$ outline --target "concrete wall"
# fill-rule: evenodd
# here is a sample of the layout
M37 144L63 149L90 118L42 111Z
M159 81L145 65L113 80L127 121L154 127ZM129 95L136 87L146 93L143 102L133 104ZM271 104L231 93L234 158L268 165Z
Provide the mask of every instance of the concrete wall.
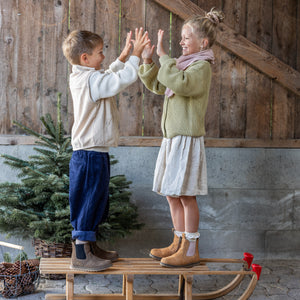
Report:
M253 253L257 259L287 259L300 258L300 150L294 149L246 149L224 148L206 148L208 168L209 195L198 197L200 212L200 253L202 257L225 257L240 258L245 251ZM111 148L111 152L120 162L112 167L112 175L123 174L131 181L132 201L138 205L140 219L145 225L143 230L136 232L125 239L120 240L109 246L118 250L122 256L140 257L147 256L150 248L165 246L172 240L171 221L168 205L165 198L152 192L152 182L155 162L159 148L127 147ZM33 153L33 146L0 146L0 153L7 153L23 158ZM0 160L0 182L16 180L14 171L3 165ZM8 241L24 244L28 254L34 253L29 241L17 240L13 238Z

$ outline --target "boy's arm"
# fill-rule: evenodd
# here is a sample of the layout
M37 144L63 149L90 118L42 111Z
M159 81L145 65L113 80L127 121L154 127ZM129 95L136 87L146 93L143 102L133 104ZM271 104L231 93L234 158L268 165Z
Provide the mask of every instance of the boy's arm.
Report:
M124 63L124 68L116 72L108 72L102 73L97 71L91 74L89 81L90 90L93 101L96 101L100 99L105 98L111 97L116 95L137 80L138 67L140 59L135 56L131 56L125 64Z
M126 64L118 59L117 59L109 65L109 69L105 70L105 74L106 73L116 72L124 68L125 65Z

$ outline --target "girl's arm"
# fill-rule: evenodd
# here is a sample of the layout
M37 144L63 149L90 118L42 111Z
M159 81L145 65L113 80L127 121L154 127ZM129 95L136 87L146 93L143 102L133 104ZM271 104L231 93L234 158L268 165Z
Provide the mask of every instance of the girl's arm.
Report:
M160 58L160 62L161 66L157 75L157 79L163 84L170 89L176 94L188 97L192 97L206 93L209 87L211 78L211 70L210 63L206 61L200 61L196 62L191 65L185 70L179 70L176 66L176 61L168 56L166 54Z
M162 84L161 85L157 79L158 67L154 64L152 59L154 52L154 50L155 46L150 44L146 45L143 51L142 56L143 62L144 64L140 66L138 75L143 83L146 87L148 89L154 93L157 94L164 94L166 88Z
M158 81L157 76L159 69L153 62L150 64L144 64L140 66L139 71L138 73L139 77L147 89L151 91L156 94L162 95L165 93L166 87Z
M160 61L161 67L157 75L157 79L164 85L170 89L176 94L189 97L189 96L193 96L200 95L205 92L206 92L210 84L211 71L209 63L204 61L193 64L185 70L179 70L176 66L176 60L169 57L166 53L163 46L163 39L164 31L160 29L158 33L157 53L160 58L159 61Z

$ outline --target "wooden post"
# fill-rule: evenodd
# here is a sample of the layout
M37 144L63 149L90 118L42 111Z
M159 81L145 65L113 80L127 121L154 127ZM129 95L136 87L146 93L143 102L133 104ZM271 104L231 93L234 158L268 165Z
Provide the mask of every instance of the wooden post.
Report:
M66 299L69 300L73 300L74 298L74 274L66 274Z
M185 278L185 300L192 300L192 287L193 279L193 275L186 275Z
M134 275L127 275L129 274L125 275L126 277L126 300L133 300L133 289Z

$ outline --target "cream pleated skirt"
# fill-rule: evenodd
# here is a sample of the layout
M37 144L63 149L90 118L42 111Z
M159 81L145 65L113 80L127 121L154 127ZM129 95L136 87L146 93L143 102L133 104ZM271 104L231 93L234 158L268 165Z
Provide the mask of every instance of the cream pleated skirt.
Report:
M186 196L207 195L207 172L205 150L203 137L177 136L170 139L164 138L161 145L156 164L153 185L153 191L164 196Z

